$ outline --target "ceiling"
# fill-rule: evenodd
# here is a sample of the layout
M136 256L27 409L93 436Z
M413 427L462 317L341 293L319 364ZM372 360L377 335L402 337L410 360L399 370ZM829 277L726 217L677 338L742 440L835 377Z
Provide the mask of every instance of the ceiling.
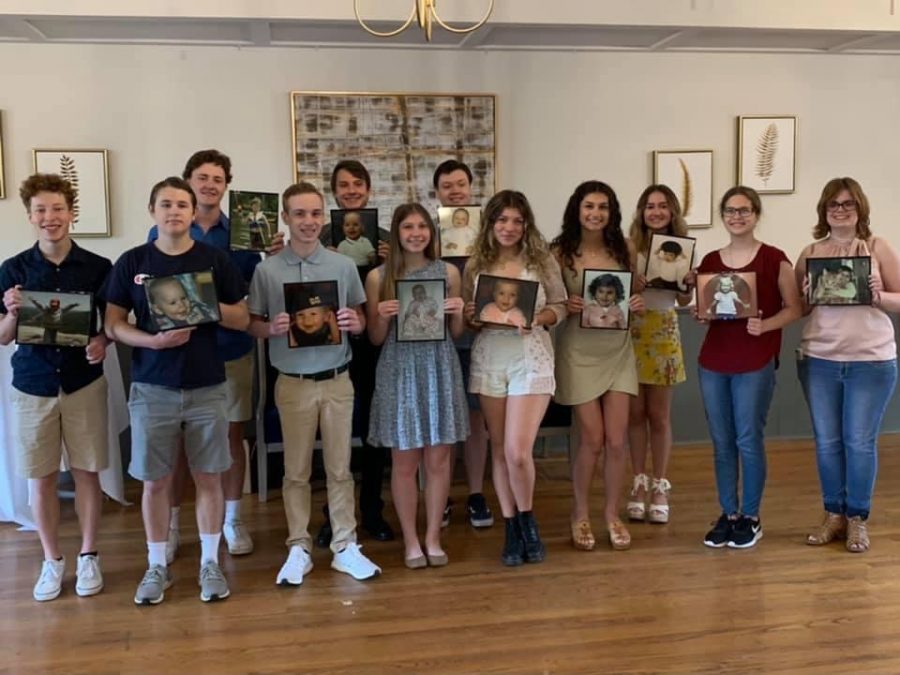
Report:
M433 43L428 45L416 25L400 35L389 39L369 36L354 21L226 18L205 19L134 17L14 16L0 14L0 43L58 43L206 45L248 47L371 47L490 50L725 52L770 52L872 54L900 54L900 31L739 28L607 25L580 26L490 23L469 35L455 35L435 26ZM373 23L372 28L389 31L399 24Z

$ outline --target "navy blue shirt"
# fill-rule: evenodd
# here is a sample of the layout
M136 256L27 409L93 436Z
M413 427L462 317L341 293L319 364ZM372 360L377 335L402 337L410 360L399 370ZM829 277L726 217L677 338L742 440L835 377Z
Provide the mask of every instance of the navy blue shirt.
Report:
M73 292L89 292L95 294L94 311L90 335L98 335L100 323L97 318L102 315L103 304L98 295L111 268L111 262L105 258L87 251L72 242L72 247L65 259L58 265L47 260L40 251L38 244L5 261L0 268L0 293L18 284L25 290ZM80 390L103 375L103 363L94 365L88 363L84 347L57 347L49 345L19 345L11 360L13 371L13 386L20 391L35 396L55 397L61 390L67 394ZM0 312L6 315L7 311L0 298Z
M227 216L222 212L218 222L205 233L202 227L195 222L191 224L190 235L192 239L214 247L227 252L232 261L240 271L245 282L249 284L252 279L255 269L261 260L260 253L248 251L230 251L230 222ZM254 343L253 338L245 332L217 326L217 343L220 355L224 361L230 361L241 357L250 352ZM154 241L159 236L155 224L148 233L148 241Z
M247 294L247 286L238 270L225 252L202 243L194 241L191 249L180 255L168 255L159 250L154 243L148 243L127 251L117 260L109 277L104 294L106 302L134 312L138 329L152 334L157 332L146 297L143 281L146 276L167 276L181 273L213 270L216 290L219 302L230 305L241 301ZM158 350L137 347L133 350L132 367L132 381L182 389L191 389L215 385L225 381L224 359L217 348L217 324L204 324L195 327L188 342L178 347Z

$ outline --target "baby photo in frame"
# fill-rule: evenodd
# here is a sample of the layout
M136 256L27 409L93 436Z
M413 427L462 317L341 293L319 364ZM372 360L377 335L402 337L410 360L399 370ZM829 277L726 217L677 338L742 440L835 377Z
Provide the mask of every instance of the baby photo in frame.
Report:
M338 327L336 313L339 307L338 285L337 281L319 281L317 282L297 282L284 284L284 297L285 311L289 314L291 322L287 336L289 348L302 348L341 345L342 337Z
M758 316L757 288L755 272L722 272L697 274L697 296L698 318L705 320L729 320L746 319Z
M583 292L584 308L581 314L580 327L589 329L628 330L631 311L628 302L631 294L632 273L620 270L592 269L585 269L583 275Z
M442 341L446 339L446 325L444 309L444 302L446 298L446 279L408 279L396 281L396 296L399 302L396 338L398 342Z
M18 311L15 342L21 345L41 345L61 347L87 347L94 314L93 294L81 292L52 292L25 290L20 291L22 298L22 305Z
M869 285L869 277L871 273L871 258L867 256L856 256L854 257L807 258L806 262L809 284L808 301L810 305L833 305L837 306L872 305L872 294Z
M211 269L168 276L144 278L143 285L151 316L158 331L162 332L175 329L219 322L221 318L213 271Z
M367 267L377 264L377 251L379 239L378 228L378 210L366 208L349 210L339 209L331 210L332 244L338 252L351 258L358 267Z
M651 288L685 293L688 289L683 278L690 272L693 261L696 239L692 237L685 237L655 233L651 234L646 266L644 273L647 281L646 287Z
M457 206L442 207L438 208L438 222L440 234L441 252L441 258L467 258L472 255L477 237L481 226L481 208L476 205L461 205Z
M243 250L257 252L264 252L270 247L272 240L278 229L279 195L275 193L242 191L231 190L229 194L230 246L231 250Z
M474 291L475 311L475 320L488 325L506 328L532 328L539 283L535 281L484 274L479 274Z

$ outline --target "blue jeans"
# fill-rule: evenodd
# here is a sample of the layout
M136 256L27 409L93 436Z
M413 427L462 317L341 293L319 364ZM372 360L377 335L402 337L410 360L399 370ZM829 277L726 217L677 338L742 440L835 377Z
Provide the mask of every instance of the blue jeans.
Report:
M722 512L729 515L740 514L754 517L758 516L766 475L766 461L764 441L764 431L775 384L775 361L756 371L735 374L719 373L699 367L699 382L714 452L714 461L717 489ZM739 506L738 481L742 472L743 504Z
M868 518L877 470L877 439L883 417L897 380L897 360L842 362L808 357L797 362L798 373L810 410L815 438L817 463L825 510L832 513L844 513L849 517L860 516L864 519Z

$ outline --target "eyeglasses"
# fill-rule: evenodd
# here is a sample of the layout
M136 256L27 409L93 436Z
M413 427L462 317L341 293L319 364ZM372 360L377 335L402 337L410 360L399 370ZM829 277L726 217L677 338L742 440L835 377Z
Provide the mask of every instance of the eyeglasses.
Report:
M835 212L839 210L850 212L856 211L857 207L857 201L852 199L841 202L833 201L827 202L826 207L827 211L831 212Z
M727 207L722 210L723 216L730 217L739 216L743 218L750 216L753 212L752 208L747 207L735 208L731 207Z

